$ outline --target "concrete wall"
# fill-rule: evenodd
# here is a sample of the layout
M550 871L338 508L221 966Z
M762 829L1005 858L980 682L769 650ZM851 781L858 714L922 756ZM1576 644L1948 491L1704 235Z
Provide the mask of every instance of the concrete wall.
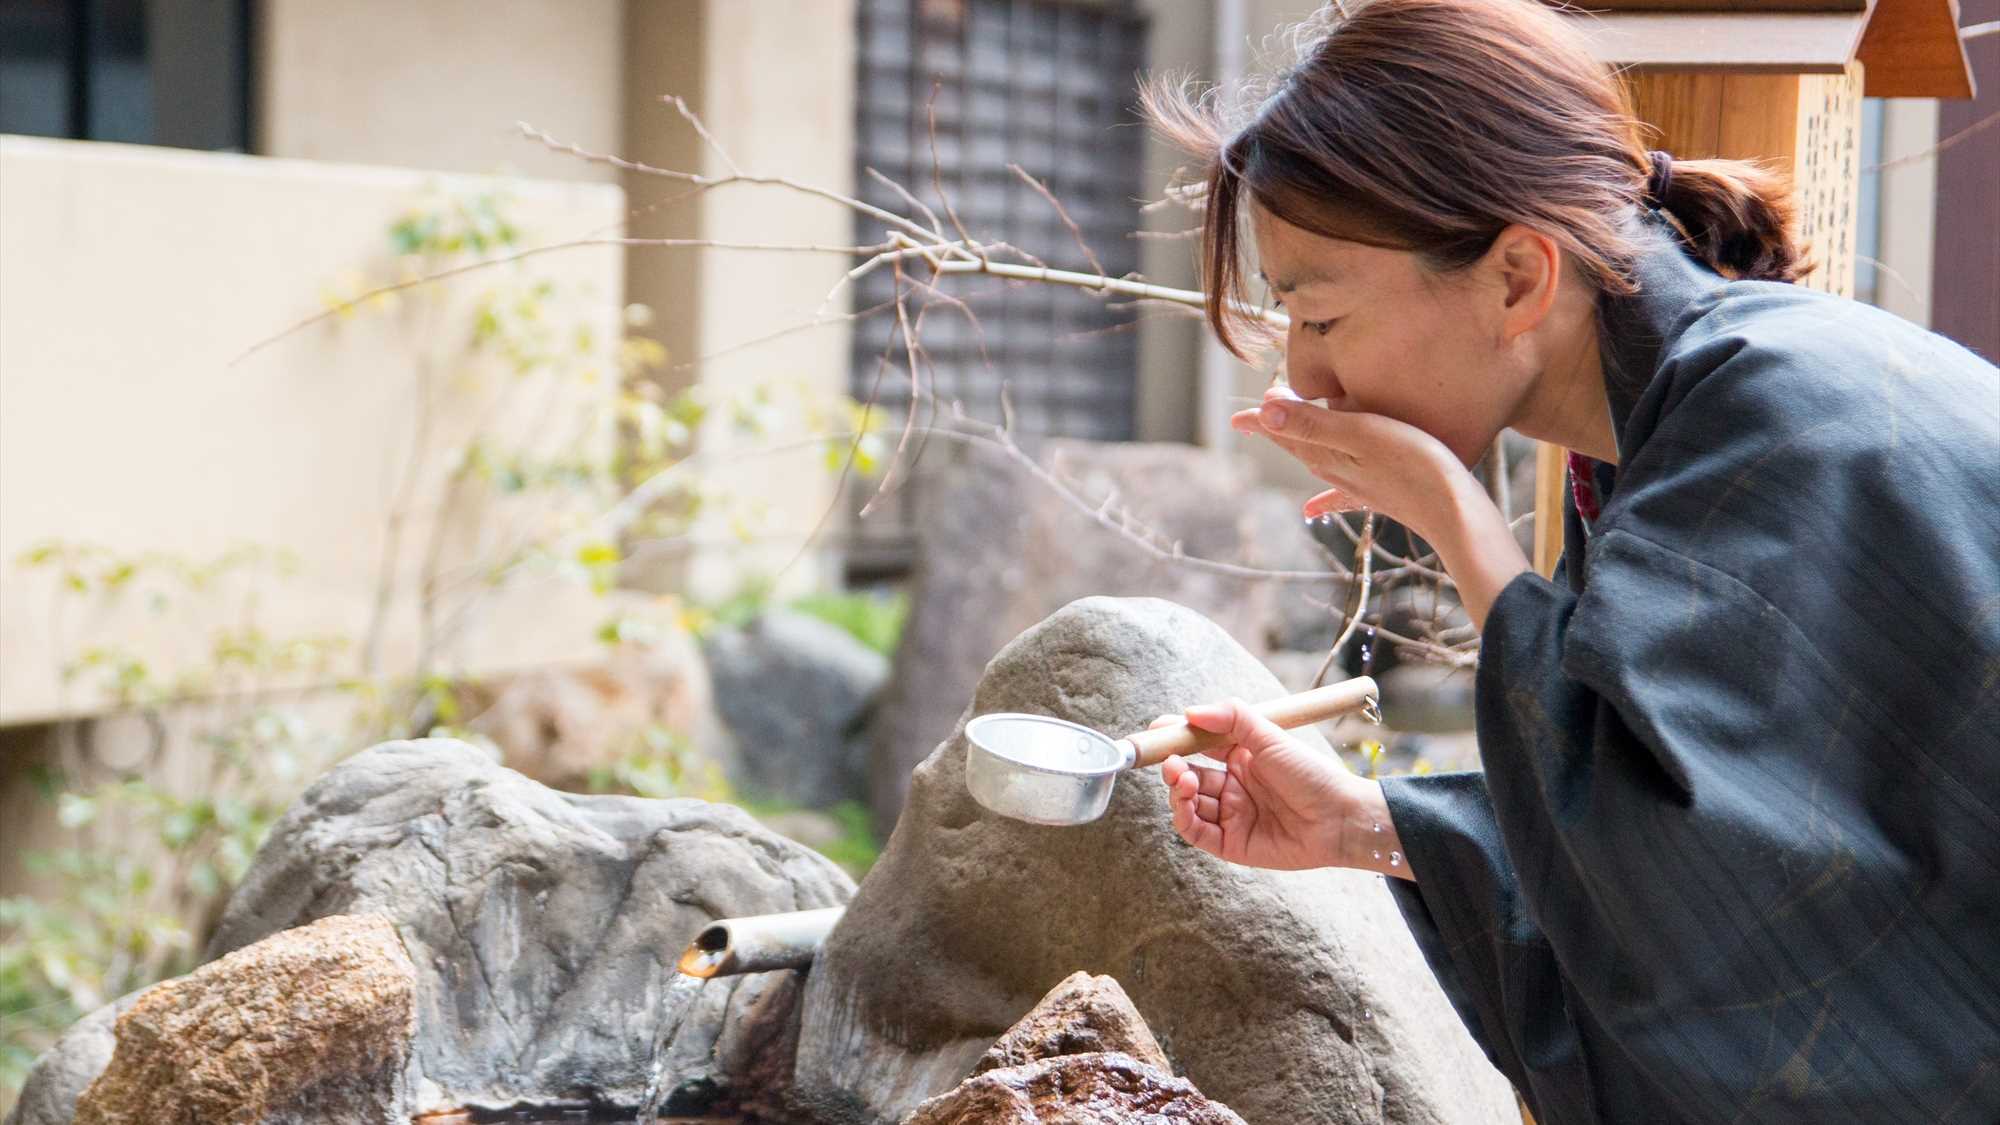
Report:
M1875 304L1926 328L1931 321L1933 253L1936 221L1936 159L1921 159L1883 168L1879 174L1877 251L1878 263L1875 284ZM1935 99L1891 99L1884 103L1880 149L1884 162L1925 150L1937 143L1939 104Z
M617 170L552 152L520 137L514 123L523 120L591 150L615 151L621 138L624 4L614 0L407 0L260 0L256 22L256 151L267 155L469 172L617 182Z
M1199 317L1158 308L1148 311L1139 331L1139 361L1137 437L1143 441L1196 441L1201 428L1201 358L1209 339ZM1212 78L1216 71L1216 23L1213 5L1179 0L1145 0L1142 5L1151 23L1146 55L1151 70ZM1192 289L1198 285L1195 240L1148 240L1141 248L1140 271L1158 284ZM1146 147L1144 187L1149 199L1158 199L1175 169L1188 162L1184 155L1153 136ZM1196 225L1199 217L1181 208L1163 208L1142 216L1144 230L1164 234L1184 231Z
M652 576L651 582L676 584L700 598L733 593L746 578L783 571L836 499L820 448L764 452L800 442L810 427L841 423L835 407L847 390L849 333L838 321L747 347L752 341L812 320L829 291L853 262L844 256L731 249L634 247L632 295L657 309L657 333L678 363L701 361L695 370L669 373L670 382L697 381L715 402L742 401L763 386L770 397L772 427L759 434L738 433L723 410L701 436L704 456L717 466L714 518L702 522L696 537L713 545ZM627 57L625 140L633 155L648 162L719 177L735 168L750 176L782 176L839 193L852 193L854 177L855 12L851 0L827 0L809 5L747 4L724 0L633 7ZM685 198L686 186L655 177L630 176L635 235L785 244L846 245L853 241L853 213L836 203L780 187L736 184ZM815 548L784 573L783 588L793 591L838 582L837 551ZM674 109L658 101L666 93L684 97L729 158L704 145ZM838 537L838 512L823 531Z
M20 553L51 537L201 562L247 543L294 554L300 562L295 576L222 590L218 598L257 598L255 620L273 634L361 634L372 611L388 525L414 447L418 499L434 495L473 425L487 423L501 445L561 417L575 396L600 396L608 381L526 404L494 370L464 352L473 298L498 279L477 274L439 287L436 300L408 293L396 309L315 325L232 366L247 346L321 309L325 293L342 275L390 270L388 229L439 177L415 171L11 137L0 145L0 477L0 724L92 711L97 700L60 686L57 665L89 643L134 641L161 677L209 659L210 636L181 634L136 596L102 618L52 618L56 576L16 566ZM495 599L446 662L472 672L554 660L589 650L597 608L575 581L547 576L521 579ZM616 185L457 178L445 187L506 190L525 239L558 241L618 221L624 197ZM618 247L592 247L538 258L532 273L594 298L562 314L590 317L606 342L621 295L622 255ZM435 512L420 505L406 517L383 667L407 665L416 637L409 595ZM435 364L434 428L415 446L421 356ZM492 517L487 532L525 531L519 506L470 507ZM218 626L251 612L231 602Z
M730 188L672 202L687 186L551 153L515 135L513 122L524 119L569 142L665 167L719 174L724 167L661 96L683 95L747 172L782 174L839 191L851 187L855 14L851 0L794 4L748 4L723 0L437 0L326 5L306 0L263 0L260 51L260 144L267 153L462 171L517 169L541 176L621 182L633 201L623 232L633 237L844 243L851 240L851 217L839 206L774 189ZM837 258L675 248L636 248L628 255L627 295L656 313L646 331L667 346L674 369L662 377L671 390L700 379L720 402L768 382L790 424L758 438L740 438L719 426L703 437L710 456L721 460L750 443L784 444L846 388L848 337L837 323L694 368L677 366L810 317L845 265ZM716 507L725 514L697 536L716 545L690 556L674 553L641 580L710 597L732 592L745 574L781 569L832 500L831 479L811 452L745 458ZM816 551L786 578L792 588L823 584L837 574L834 555ZM748 550L734 542L741 534L763 542Z

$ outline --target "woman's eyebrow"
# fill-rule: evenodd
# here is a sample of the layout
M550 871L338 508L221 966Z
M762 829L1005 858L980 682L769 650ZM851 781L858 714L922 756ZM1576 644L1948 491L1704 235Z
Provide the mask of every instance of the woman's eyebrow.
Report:
M1274 279L1260 269L1258 275L1270 289L1280 294L1287 294L1305 286L1328 283L1337 280L1332 273L1318 268L1312 268L1296 276L1287 276Z

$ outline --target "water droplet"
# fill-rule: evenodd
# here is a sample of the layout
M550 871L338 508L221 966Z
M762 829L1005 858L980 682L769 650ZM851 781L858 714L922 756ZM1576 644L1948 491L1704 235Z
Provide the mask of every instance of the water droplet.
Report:
M1383 826L1376 822L1372 827L1372 831L1378 834L1383 831Z
M1362 1018L1368 1021L1372 1021L1373 1018L1372 1009L1364 1008L1362 1012Z
M1376 850L1371 853L1372 858L1376 861L1380 861L1382 857L1380 850Z
M1401 866L1402 861L1402 856L1400 852L1392 851L1390 858L1390 866L1395 867Z

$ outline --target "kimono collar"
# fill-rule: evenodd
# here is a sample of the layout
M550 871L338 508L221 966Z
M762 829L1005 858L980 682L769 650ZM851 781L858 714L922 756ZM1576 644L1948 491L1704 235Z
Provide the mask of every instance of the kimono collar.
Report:
M1628 221L1627 234L1640 248L1630 273L1639 290L1631 295L1605 295L1599 302L1600 354L1621 463L1627 461L1657 423L1657 405L1650 412L1639 407L1686 322L1684 316L1690 306L1726 283L1726 279L1692 259L1682 248L1675 228L1657 213L1647 209Z

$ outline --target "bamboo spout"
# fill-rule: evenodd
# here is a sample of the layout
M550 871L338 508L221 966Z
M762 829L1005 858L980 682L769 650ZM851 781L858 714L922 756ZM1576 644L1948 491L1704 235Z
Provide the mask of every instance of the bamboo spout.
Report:
M676 967L681 974L704 978L809 966L846 908L842 907L827 908L718 920L705 927L683 953Z

